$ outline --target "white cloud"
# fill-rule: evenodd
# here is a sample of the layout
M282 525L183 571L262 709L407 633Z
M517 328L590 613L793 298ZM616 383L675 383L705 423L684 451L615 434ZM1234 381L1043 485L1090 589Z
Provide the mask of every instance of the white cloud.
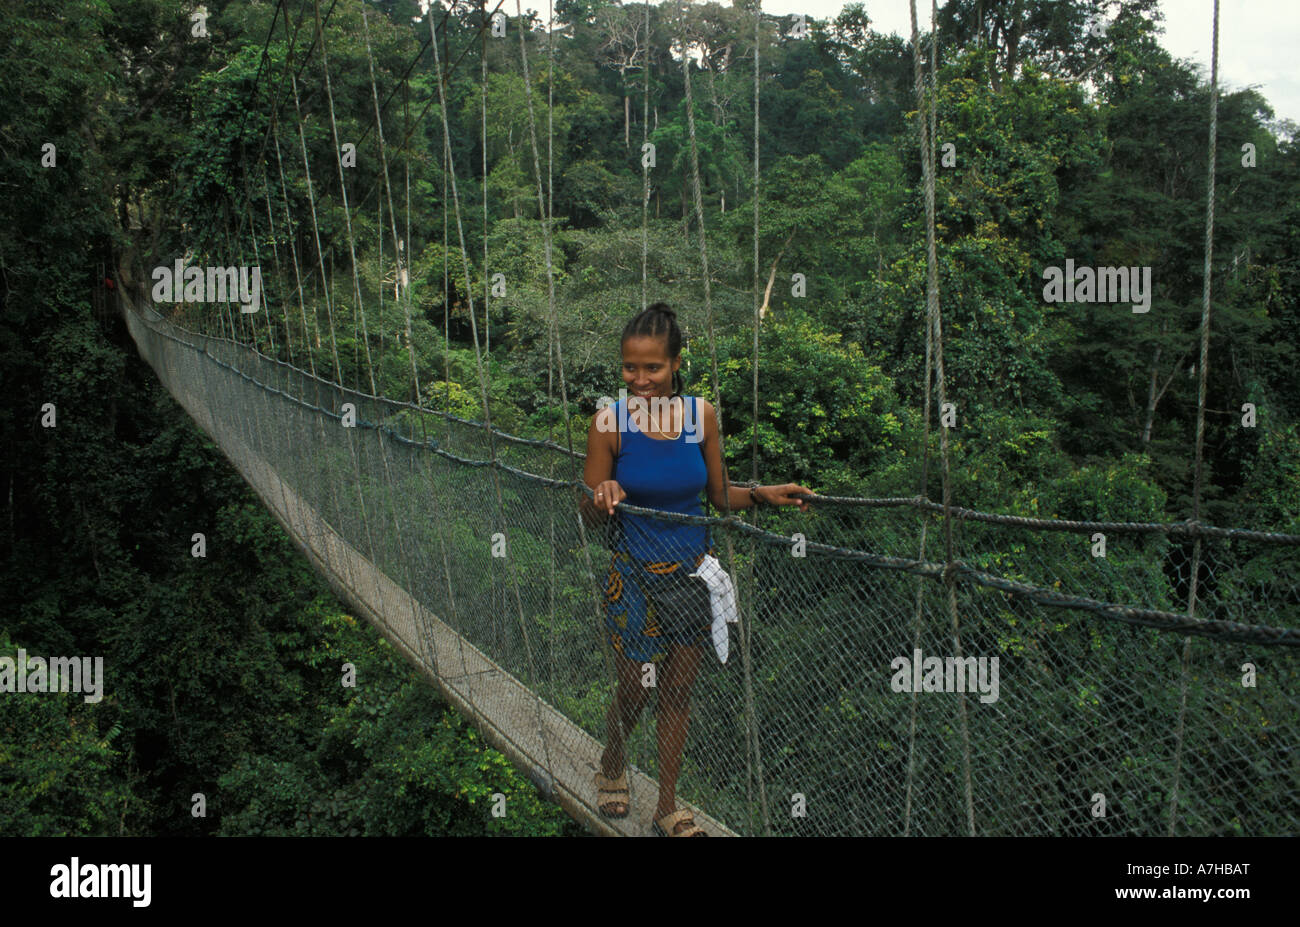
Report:
M1230 90L1256 84L1279 116L1300 122L1300 71L1294 62L1300 46L1300 5L1293 0L1220 0L1219 61L1220 86ZM1199 63L1209 79L1213 0L1161 0L1164 33L1160 42L1175 57ZM888 2L865 2L866 11L876 31L911 36L908 0L892 0ZM763 0L764 12L780 15L802 12L821 20L834 18L845 4L842 0ZM917 0L918 24L923 31L930 22L930 2Z

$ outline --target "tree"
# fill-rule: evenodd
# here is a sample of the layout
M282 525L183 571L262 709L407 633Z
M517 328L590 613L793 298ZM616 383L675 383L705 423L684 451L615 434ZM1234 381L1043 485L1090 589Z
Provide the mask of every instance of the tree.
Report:
M601 47L604 65L618 70L623 99L624 119L624 147L630 146L630 95L625 76L629 69L645 69L647 61L645 18L632 8L612 5L601 8L595 13L596 28L607 36Z
M1077 81L1093 73L1102 62L1113 61L1111 30L1131 36L1151 34L1163 17L1156 0L1125 2L1118 0L952 0L940 8L937 24L942 45L964 50L982 49L988 53L986 79L993 91L1018 78L1024 65L1032 65L1047 74Z

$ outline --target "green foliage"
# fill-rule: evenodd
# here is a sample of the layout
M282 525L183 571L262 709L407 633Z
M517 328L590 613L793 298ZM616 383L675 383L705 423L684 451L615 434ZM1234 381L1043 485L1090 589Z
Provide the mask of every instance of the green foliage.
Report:
M577 833L575 827L556 806L542 801L532 785L435 696L383 639L363 622L331 609L317 628L321 633L305 661L317 670L326 694L314 708L322 736L304 750L286 749L240 756L219 781L224 812L219 832L228 835L478 835L482 834L553 835ZM357 681L355 689L340 686L341 661L354 663ZM505 815L496 818L491 812L497 794L504 796Z
M331 8L329 90L316 66L298 72L303 138L285 100L268 136L267 91L292 59L278 34L262 52L275 5L230 2L210 19L211 41L190 42L188 6L171 0L73 0L50 7L0 3L0 29L15 52L0 60L8 194L0 200L0 365L13 400L0 408L8 513L0 522L1 650L106 654L110 697L93 706L63 695L0 699L0 831L27 834L312 834L559 833L570 827L367 629L341 612L260 505L158 388L111 312L93 312L87 286L116 252L133 269L188 254L192 263L264 262L279 318L238 319L239 337L332 380L439 409L480 418L480 356L495 426L580 444L596 398L617 391L618 332L645 296L680 308L690 391L713 398L707 330L714 330L731 473L747 476L752 446L764 481L797 481L829 493L912 495L920 486L926 252L908 40L875 32L860 3L793 41L787 16L762 19L759 266L752 251L752 10L744 6L652 7L649 48L635 68L607 67L608 3L560 3L567 39L553 46L522 23L532 81L525 87L517 43L488 42L487 140L480 146L482 47L471 41L445 90L459 213L443 169L442 112L426 57L384 116L390 176L410 179L409 292L396 282L387 200L366 192L379 164L370 63L381 95L398 85L423 40L410 0L371 4L368 50L357 1ZM1157 46L1155 0L1125 2L1104 41L1083 27L1096 2L950 0L940 11L937 138L957 159L938 170L936 209L947 394L959 418L949 436L954 500L966 506L1051 518L1179 520L1191 513L1205 194L1205 78ZM1216 522L1300 532L1296 395L1300 395L1300 154L1258 90L1220 92L1213 304L1202 516ZM771 782L796 789L813 778L844 808L898 789L906 740L887 699L861 682L863 653L888 658L868 628L905 634L915 600L942 617L946 604L827 567L822 591L763 587L756 645L767 657L756 691ZM1064 740L1082 757L1059 781L1143 781L1123 814L1159 818L1174 762L1161 745L1124 751L1109 734L1125 719L1176 711L1172 687L1106 692L1088 667L1175 679L1182 660L1168 637L1036 609L998 591L969 591L968 645L1004 655L1037 700L1005 703L1006 730L974 727L974 752L997 757L1007 735L1032 759ZM1177 540L1112 536L1103 560L1079 536L966 523L957 532L958 555L984 570L1106 600L1184 609L1191 553ZM1192 671L1186 767L1222 781L1287 780L1291 708L1282 696L1221 685L1248 656L1221 647ZM1199 611L1204 616L1289 621L1294 612L1293 558L1274 547L1205 543ZM585 578L554 550L541 520L509 531L519 570L553 577L555 600L519 618L546 643L579 627L591 605ZM1153 308L1044 304L1041 271L1069 256L1080 264L1153 267ZM459 484L445 470L387 485L340 446L298 463L304 485L347 485L382 512L425 490L450 498ZM985 796L995 831L1071 813L1065 784L1033 810L997 787L1032 771L1033 760L1004 759ZM1256 833L1281 794L1221 790L1192 812L1188 827ZM488 504L472 498L462 519L410 526L420 549L484 552ZM743 757L709 756L688 763L683 780L720 806L745 790ZM693 218L683 75L667 48L685 35L701 57L691 74L705 228ZM382 424L483 460L487 441L436 416L402 411ZM593 681L546 694L594 731L605 704L596 654L583 654L574 672ZM915 523L845 515L850 541L914 556ZM451 564L451 584L477 609L498 603L503 572L466 556ZM870 795L857 768L840 775L836 749L862 729L875 730ZM344 213L330 111L344 140L365 138ZM761 331L757 417L750 342L755 280L773 285ZM959 770L951 719L930 718L937 767ZM659 146L642 242L641 135ZM694 721L712 744L743 726L738 709ZM230 336L208 307L181 307L185 324ZM549 276L538 184L554 199ZM941 495L937 424L931 434L928 496ZM741 705L735 674L716 680L719 705ZM740 552L761 578L785 552ZM804 657L824 666L825 690L808 691ZM471 35L476 10L455 10L448 32ZM937 797L934 819L960 829L960 812ZM210 819L190 817L189 794L209 794ZM711 301L705 314L700 238L709 250ZM562 353L570 408L561 409L554 371ZM344 659L359 667L359 689L337 685ZM1274 691L1294 690L1294 673L1279 661ZM504 504L523 507L524 488L504 480ZM381 532L376 557L395 557L398 538ZM505 297L482 298L496 272L508 281ZM44 402L58 409L57 429L36 425ZM189 556L194 532L207 535L208 557ZM1259 408L1256 430L1239 422L1245 401ZM487 813L495 793L506 795L506 818ZM1243 142L1257 146L1256 167L1241 165ZM806 275L808 296L791 293L792 274ZM40 164L47 142L59 153L55 169ZM648 62L649 112L639 104Z
M427 384L425 392L421 399L421 405L433 409L471 420L482 420L482 404L473 394L459 383L440 380Z
M106 701L87 703L79 692L10 692L0 695L0 819L0 833L9 836L53 836L118 834L121 821L135 803L128 783L116 767L122 752L115 744L123 730L121 724L110 722L111 707ZM0 627L0 654L15 662L23 643L15 641ZM28 650L27 658L54 655Z
M845 342L806 313L793 309L765 323L760 339L760 380L757 434L760 472L766 482L802 482L828 494L848 494L856 489L873 494L896 478L916 416L899 404L889 377L864 357L858 345ZM748 459L756 432L751 403L753 373L752 344L743 335L719 339L718 362L729 461L735 466ZM708 359L695 361L700 372L699 384L690 391L711 399L714 391Z

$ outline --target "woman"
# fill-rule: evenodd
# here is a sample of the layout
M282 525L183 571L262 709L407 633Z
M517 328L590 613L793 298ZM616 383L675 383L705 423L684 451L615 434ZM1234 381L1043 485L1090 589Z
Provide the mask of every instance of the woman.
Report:
M657 302L630 320L622 333L622 374L630 398L598 411L589 430L584 480L595 496L580 503L586 521L594 525L613 517L619 502L666 511L703 516L700 494L704 489L715 508L737 510L761 503L807 507L798 494L812 494L801 485L729 486L729 500L724 495L723 467L715 409L706 400L678 395L681 337L674 310ZM654 830L663 836L704 836L688 810L676 811L675 792L688 724L690 694L710 625L674 638L661 632L655 619L655 593L666 575L692 572L711 550L707 528L621 513L606 589L606 625L616 656L618 685L607 716L607 743L596 778L597 806L606 817L621 818L628 814L630 802L625 770L625 744L652 692L643 682L643 664L655 664L654 688L658 691L658 753L659 793Z

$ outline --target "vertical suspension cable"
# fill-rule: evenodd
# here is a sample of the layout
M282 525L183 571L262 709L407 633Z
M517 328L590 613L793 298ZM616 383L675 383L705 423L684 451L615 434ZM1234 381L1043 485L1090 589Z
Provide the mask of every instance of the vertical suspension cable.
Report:
M547 585L547 597L549 665L553 667L558 665L555 651L556 631L556 602L555 589L558 565L555 513L555 505L547 505L548 550L551 580ZM548 38L547 45L549 69L548 76L548 193L550 180L550 142L551 124L549 120L550 109L553 105L552 93L554 73L553 42L553 4L548 3ZM548 315L547 336L547 410L554 409L554 376L553 363L555 344L555 332ZM553 455L547 455L547 477L554 479L556 460ZM554 441L554 417L547 415L548 440ZM547 216L551 215L551 204L548 197Z
M243 239L244 217L248 218L248 235L254 249L254 267L258 268L260 276L260 250L258 246L256 223L252 206L252 195L248 180L248 171L242 137L239 141L240 156L239 161L240 177L244 192L244 208L239 212L234 241L234 248L230 247L229 227L223 230L230 253L239 252L239 267L249 267ZM269 356L277 356L273 325L268 306L265 282L259 284L258 309L267 308L264 314ZM261 353L258 340L256 318L259 313L255 311L247 321L250 340L255 351ZM229 205L234 206L233 199L227 194ZM241 308L241 323L245 314ZM271 26L273 32L275 19Z
M1219 1L1214 1L1213 16L1210 92L1210 114L1207 171L1207 195L1203 271L1202 311L1200 326L1200 350L1192 521L1199 522L1203 475L1203 448L1210 332L1215 182L1217 148L1217 78ZM1174 764L1174 773L1170 796L1167 835L1173 836L1176 828L1192 643L1190 635L1185 637L1181 657L1180 691ZM1189 585L1187 614L1189 618L1195 617L1202 542L1201 534L1197 534L1194 541Z
M260 252L257 241L257 229L253 214L253 200L248 181L247 165L241 156L241 178L245 193L245 208L249 219L249 235L253 244L255 261L260 275ZM273 458L267 451L268 441L264 434L265 428L263 416L258 416L254 410L248 436L250 448L255 443L260 459L269 463ZM265 280L259 286L258 300L259 308L265 310L269 342L269 358L278 358L273 339L273 326L266 291ZM290 510L288 498L289 491L279 473L274 471L275 477L273 483L280 491L280 511L284 513L286 527L290 524L288 514ZM278 266L278 249L274 249L275 238L268 198L267 206L269 231ZM263 358L262 352L254 345L251 357L254 362L251 366L258 367L257 361ZM270 394L263 392L257 398L269 404ZM288 332L287 306L282 302L286 325L286 336ZM281 369L278 365L270 369L278 375ZM244 260L242 244L240 248L241 261ZM273 439L280 439L281 435L278 430ZM265 168L263 164L263 177L265 190ZM255 330L255 323L250 322L250 326ZM282 385L289 386L286 373L286 382Z
M753 271L752 282L754 311L752 348L753 366L752 410L753 429L751 447L751 481L757 481L758 475L757 461L759 416L758 392L759 388L759 337L761 322L760 269L759 265L760 257L759 235L760 229L760 48L761 0L755 0L753 107L754 111L753 130Z
M447 177L449 169L448 145L444 140L443 149L441 210L443 225L441 260L443 280L444 330L444 381L443 398L444 412L450 413L450 352L449 329L450 281L448 266L449 245L448 240ZM461 673L467 692L466 703L475 712L474 677L469 672L465 654L465 638L461 631L460 615L456 603L449 555L441 521L437 520L438 532L444 572L447 581L448 609L455 630ZM444 416L442 420L444 425L443 442L449 446L452 432L451 417ZM437 39L432 6L428 12L431 31L431 44L436 45ZM447 23L454 8L454 2L443 18L443 37L445 53ZM442 81L440 68L435 75L436 80ZM445 134L445 119L438 127ZM407 220L409 229L409 201Z
M287 193L287 186L284 175L282 155L278 140L278 131L274 140L281 191L285 207L286 227L290 244L295 276L296 293L302 317L304 339L307 343L307 354L309 369L313 377L317 376L315 364L315 352L309 339L309 328L306 315L302 276L297 247L298 231L293 223ZM313 318L315 322L315 349L319 349L321 345L318 314L314 304L313 311Z
M751 482L758 483L757 459L759 420L759 342L761 322L760 269L760 119L760 33L762 13L761 0L756 0L754 16L753 137L753 275L752 283L754 312L752 339L752 399ZM747 621L738 623L746 717L746 801L752 819L753 789L766 790L759 746L753 684L750 635ZM745 584L745 601L750 615L756 615L758 599L754 572L758 551L756 542L751 538ZM755 507L752 518L756 527L760 521L759 508Z
M332 81L330 76L327 44L321 23L319 0L313 0L316 17L317 35L321 45L322 61L335 157L338 172L345 227L348 241L356 306L353 325L359 325L368 369L371 395L379 395L374 377L367 326L364 309L364 300L361 290L354 234L352 228L346 178L342 162L340 142L332 92ZM331 276L331 288L334 283Z
M236 340L256 346L256 334L252 320L245 320L242 310L236 317L230 302L223 302L223 306L230 315L232 328L236 328L234 320L238 319ZM224 242L225 252L232 255L239 251L241 264L244 260L242 248L237 238L232 246L231 226L233 219L229 208L232 204L227 195L227 202L223 203L223 213L225 220L220 227L220 234ZM209 252L207 256L211 259L213 253ZM214 252L216 242L214 237Z
M404 251L407 256L408 275L404 285L408 292L408 305L409 303L409 289L411 285L410 261L409 256L412 250L412 244L410 232L410 164L411 156L410 143L411 131L409 109L409 79L403 79L403 104L404 132L402 149L405 193L405 204L404 217L405 221L404 236L398 243L398 251ZM408 312L406 334L409 344L413 336ZM421 405L422 401L417 390L415 404Z
M548 68L547 141L546 228L548 239L553 232L552 224L553 212L553 99L554 77L553 32L553 0L548 0L548 37L547 41L548 57Z
M263 184L263 196L267 209L268 222L273 250L273 258L282 278L283 274L284 263L280 257L278 245L278 235L275 228L271 203L271 196L267 174L263 164L262 176ZM288 296L281 300L282 312L285 330L285 341L288 361L291 366L296 366L293 350L292 335L288 312Z
M296 125L303 162L314 235L320 272L319 280L324 284L327 279L322 242L320 237L315 194L302 124L303 120L300 100L297 88L296 77L291 73L291 82L297 119ZM339 357L334 325L331 292L330 287L326 285L323 289L323 296L326 309L330 340L333 369L332 382L343 388L341 364Z
M645 146L648 142L649 122L649 78L651 57L650 52L650 7L649 0L645 1L645 53L643 91L643 144L642 149L643 195L642 249L641 273L642 293L641 308L644 313L648 303L647 291L648 241L648 205L650 194L649 166L646 160L646 151Z
M929 444L931 425L931 394L933 375L933 330L928 312L925 319L925 374L923 388L923 432L921 446L921 473L919 499L928 501ZM913 792L915 772L915 746L918 693L913 691L910 698L907 770L905 793L903 836L910 836ZM924 590L927 579L917 575L913 635L913 654L921 647ZM922 514L918 559L925 562L927 548L928 516ZM933 166L935 151L934 107L930 107L929 163ZM933 79L934 75L935 48L932 43L931 53L930 88L932 97L934 93Z
M394 246L398 291L398 301L402 309L408 340L407 346L417 404L420 391L417 365L409 335L411 329L409 288L403 285L407 278L403 250L397 246L398 234L380 105L368 24L368 12L362 7L363 28L376 122L376 136ZM399 555L405 569L407 590L412 618L418 635L423 630L419 643L432 659L432 666L435 676L441 676L436 643L431 629L426 627L420 619L422 612L414 593L415 586L401 525L393 502L391 509L398 541ZM382 438L382 429L375 429L392 501L395 488L388 457ZM383 224L377 230L382 255ZM382 293L382 267L379 286Z
M305 309L303 282L297 247L298 233L292 222L292 216L289 204L280 146L278 140L278 124L274 140L281 189L285 210L286 226L290 231L291 256L293 261L297 295L303 322L303 334L310 371L315 387L319 392L319 379L315 363L315 350L320 348L319 315L313 303L313 318L316 322L315 349L311 344ZM336 576L340 575L333 562L332 544L324 543L320 552L324 560L326 569ZM325 444L324 426L319 416L314 418L318 426L320 446ZM336 488L332 482L329 491L336 511L338 509ZM319 515L313 507L313 512L319 519Z
M721 407L720 387L711 299L711 281L702 204L702 197L698 166L698 150L690 76L690 59L683 29L682 44L685 103L688 125L688 135L694 209L699 235L706 326L710 342L715 398L715 409L719 425L719 440L722 445L722 429L723 415ZM730 481L724 453L723 459L724 509L726 517L731 517L730 498Z
M330 76L327 45L320 17L319 0L313 0L316 19L317 38L320 44L335 158L339 176L341 198L353 278L355 305L353 313L355 331L360 328L356 338L364 343L366 363L370 382L370 394L374 396L378 394L374 376L356 254L355 239L352 227L347 192L347 184L341 157L341 149ZM364 532L369 549L371 564L377 564L374 534L371 529L371 520L363 489L360 460L354 436L347 441L358 479L356 488ZM331 272L327 288L332 291L334 287L333 254L331 250ZM382 588L374 575L376 591L384 611ZM359 387L361 372L359 368L357 374ZM382 432L378 432L380 441L382 446ZM359 355L355 363L360 367Z
M703 281L705 317L709 341L720 454L722 465L724 512L727 519L733 518L730 502L731 486L725 449L724 424L711 297L711 284L699 172L699 159L690 76L691 63L683 20L680 16L682 59L694 209L699 238ZM759 804L764 835L771 831L764 779L761 774L761 757L755 757L758 763ZM732 534L728 532L726 536L727 569L734 572L735 558ZM747 720L748 735L756 740L755 722L752 716Z
M450 320L450 293L449 248L447 198L447 179L451 166L449 142L444 142L442 186L443 248L442 256L444 296L444 393L446 412L451 413L449 318ZM474 712L474 676L468 672L464 649L465 640L463 635L457 634L457 648L468 697L466 701ZM446 542L439 521L439 536L445 570L448 580L448 594L454 610L454 600L451 581L451 571ZM452 1L443 20L443 51L446 58L448 23L456 6L456 0ZM449 440L452 433L451 418L444 418L445 440ZM439 67L435 73L440 83L446 79ZM433 27L431 5L430 14L431 31ZM431 35L431 44L436 44L436 39ZM445 133L446 119L441 123ZM435 63L437 58L435 49Z
M246 164L241 161L241 176L246 195L247 210L250 214L249 233L254 252L254 265L258 270L260 277L260 250L258 246L256 225L252 218L252 196L248 185ZM273 357L278 356L275 344L274 330L266 294L266 285L264 280L259 286L258 301L258 310L265 318L268 342L268 354ZM241 241L239 247L242 266L248 266ZM250 319L250 326L255 329L255 319ZM250 272L250 290L251 288L251 270Z
M441 259L443 274L444 316L444 377L443 402L446 412L451 412L449 320L450 308L450 280L448 264L449 260L447 192L448 154L444 145L442 180L442 198L441 207L443 222L443 235ZM449 441L451 432L450 419L443 419L446 426L444 439Z
M573 436L556 302L552 240L551 194L547 189L545 197L542 184L530 71L528 66L523 14L518 0L515 1L520 25L520 43L521 65L527 103L529 134L537 193L539 213L543 221L544 257L547 271L548 315L561 395L560 400L564 418L566 442L573 471L575 485L582 485L573 446ZM586 570L594 593L598 587L591 561L585 527L580 512L577 521ZM551 144L553 108L552 88L548 88L548 188L552 178L553 149ZM596 630L602 640L602 651L606 660L607 672L614 674L612 655L608 653L608 642L604 642L604 634ZM554 28L548 28L548 52L552 76L549 82L553 85L553 49L549 47L553 39L550 34ZM600 606L594 594L592 598L597 630L600 627Z
M278 106L273 108L267 133L274 141L276 152L276 162L285 209L286 231L289 235L295 275L297 296L302 314L304 326L304 340L308 335L303 295L302 276L297 254L296 233L293 229L292 217L287 194L287 185L284 174L282 157L278 139ZM333 562L333 556L330 550L331 545L326 544L323 551L319 552L326 569L331 573L342 578ZM285 64L285 70L292 70L292 49L298 31L296 27L290 42ZM285 512L289 512L286 489L282 480L280 481L282 500ZM314 352L308 347L308 357L313 377L315 377ZM332 483L330 491L337 511L337 495ZM246 199L251 210L251 195L246 191ZM290 337L289 346L290 354L292 357L292 341ZM286 34L288 29L288 19L286 14L285 24ZM268 218L270 218L269 199L269 188L268 192ZM284 307L287 327L287 303ZM317 329L317 345L319 346L319 329ZM324 436L323 426L321 426L322 444ZM320 518L313 507L313 514ZM305 525L303 530L308 530ZM300 17L299 27L302 21Z
M435 37L433 42L438 91L444 134L444 147L449 165L448 178L451 188L469 311L484 418L484 428L487 437L491 460L491 471L498 523L504 533L507 526L504 522L504 505L500 481L500 464L497 457L495 436L491 424L487 385L482 354L478 337L476 311L472 296L473 289L454 166L451 158L449 128L443 75ZM522 600L513 560L509 555L505 559L510 586L513 592L532 685L537 685L537 674L531 640L524 614ZM550 788L554 792L555 783L546 728L542 721L540 696L535 696L534 701L537 712L538 734L543 747L545 769L551 781ZM430 26L432 32L433 22L430 15ZM523 41L521 13L521 41Z
M925 375L923 383L923 431L921 445L921 474L918 500L928 501L929 444L931 425L931 394L933 375L933 330L927 314L925 321ZM907 771L905 795L903 836L910 836L912 796L915 770L915 751L916 717L918 705L918 693L914 688L910 699ZM913 653L920 649L925 585L929 580L919 574L916 578L916 591L913 627ZM922 512L918 556L918 560L925 562L926 556L929 516Z
M941 414L946 402L946 388L943 357L942 324L939 304L935 226L935 181L927 110L927 96L924 92L919 33L916 12L916 0L909 0L912 32L915 94L917 99L926 215L927 282L927 312L932 330L935 377ZM940 423L940 437L943 495L945 559L944 581L946 585L955 656L959 662L963 658L957 609L956 574L953 545L951 484L947 427ZM970 745L966 701L964 691L958 700L963 746L963 779L968 829L971 836L976 835L973 808L973 793L970 771ZM935 102L931 98L928 103L932 108ZM932 18L932 31L937 27ZM931 69L937 65L932 60Z
M488 182L486 129L487 125L487 78L486 49L487 23L486 0L480 0L480 45L482 100L481 141L482 172L481 189L483 205L483 256L485 352L490 361L490 309L491 287L489 269L488 238Z
M277 89L270 119L259 156L265 151L267 136L275 143L277 167L285 203L286 231L293 257L298 298L303 320L303 336L313 376L315 376L314 353L308 340L307 323L303 298L301 274L297 256L297 235L290 211L284 178L282 157L278 139L279 128L278 117L283 100L285 82L282 74ZM292 34L289 33L289 11L285 9L284 30L287 41L284 65L285 73L292 69L293 54L299 32L306 17L305 11L300 14ZM320 346L319 329L317 317L316 348ZM290 360L292 364L292 339L290 338ZM268 190L268 217L270 214L270 195ZM284 305L287 326L287 296Z
M467 680L468 697L463 699L475 724L483 731L483 717L473 696L473 677L469 674L464 653L465 637L460 633L461 625L451 575L451 568L442 519L434 519L447 589L447 616L454 631L462 678ZM407 257L408 276L407 285L409 290L410 281L409 277L410 255L413 251L410 222L411 204L410 165L411 152L409 147L412 131L409 109L409 80L403 80L403 112L405 123L403 158L405 185L405 227L404 250ZM423 446L427 447L430 443L426 423L426 416L421 413L418 418ZM413 347L413 334L409 311L409 295L408 291L408 312L406 318L408 343ZM417 385L416 406L423 409L423 399L419 394ZM444 208L444 269L446 244L445 206ZM444 272L444 301L446 298L446 278ZM449 433L451 419L444 419ZM423 454L421 459L427 459L429 455ZM436 482L429 477L430 484Z
M397 279L398 301L402 309L408 341L407 346L417 405L420 397L420 383L413 346L410 342L411 325L408 262L400 245L387 154L369 33L367 12L363 6L363 24L373 100L375 109L377 142L385 194L387 200L391 234L393 239ZM378 231L379 246L382 255L383 230L381 221Z

